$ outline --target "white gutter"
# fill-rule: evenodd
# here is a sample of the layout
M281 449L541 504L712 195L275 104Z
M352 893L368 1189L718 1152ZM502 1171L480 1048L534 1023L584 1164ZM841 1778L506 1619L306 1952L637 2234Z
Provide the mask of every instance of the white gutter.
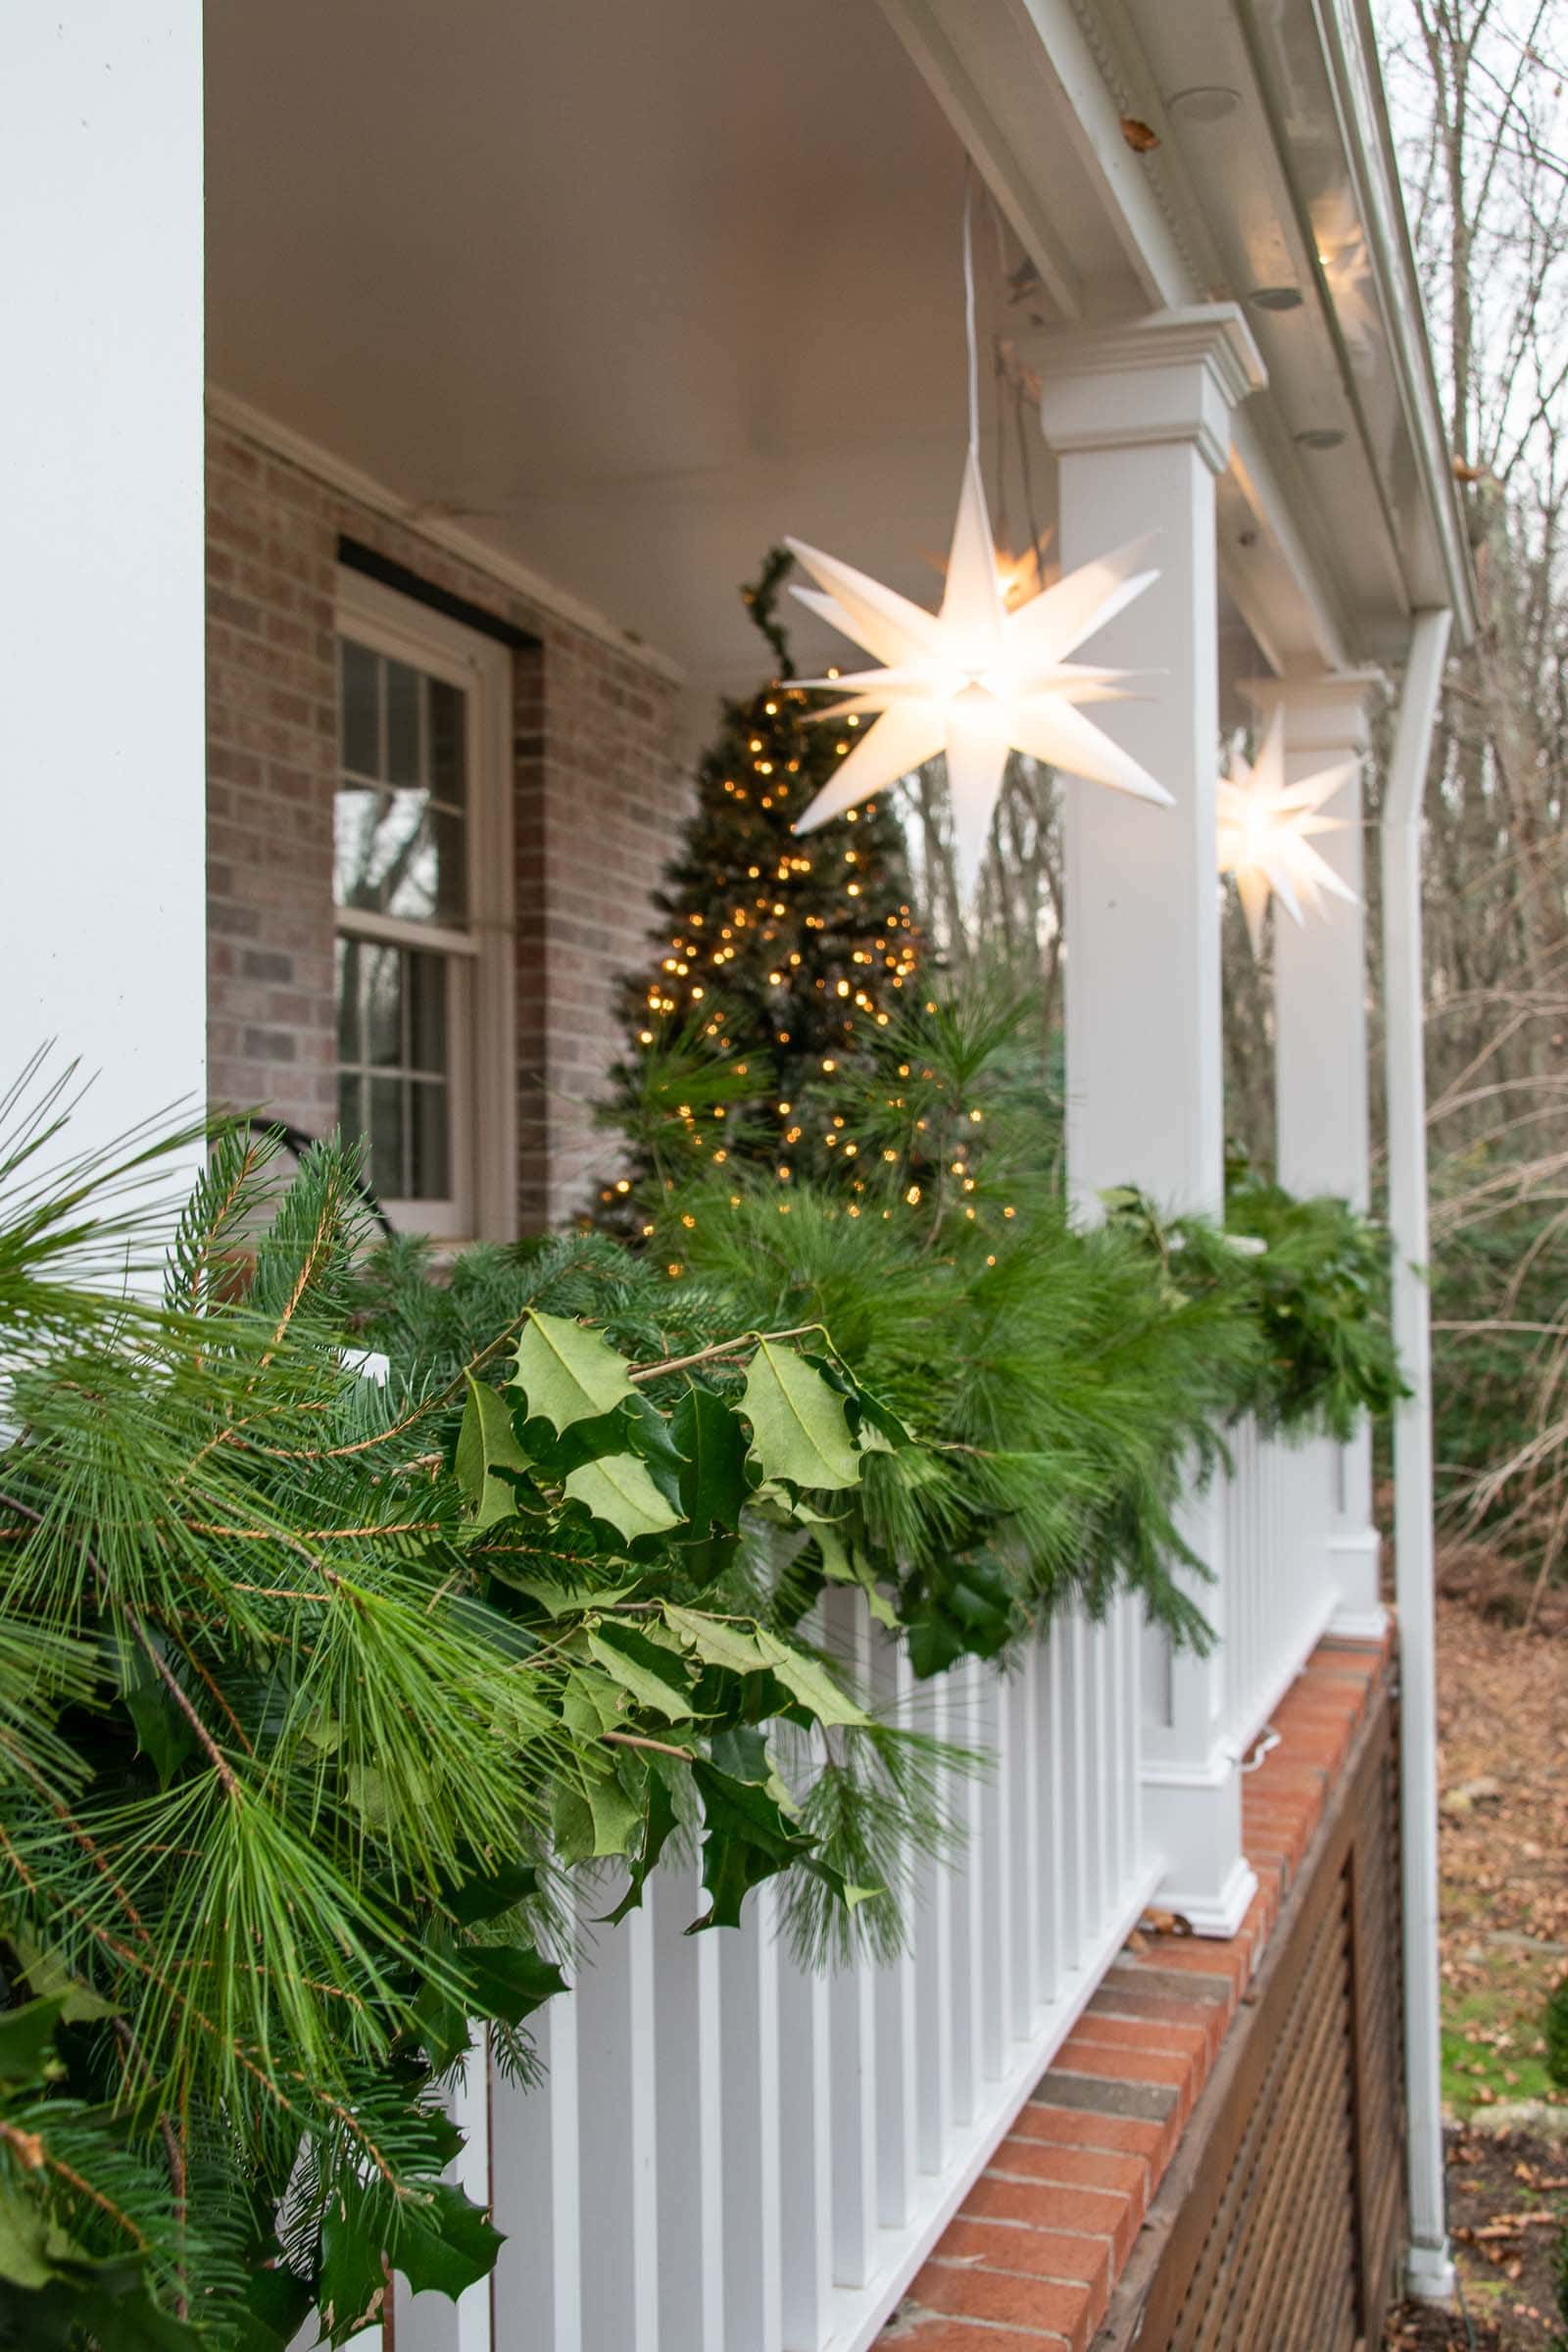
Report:
M1446 2234L1441 2082L1438 1914L1438 1808L1435 1591L1421 871L1424 786L1451 618L1446 609L1416 613L1401 693L1382 823L1389 1210L1394 1249L1393 1327L1408 1394L1395 1413L1396 1603L1400 1642L1402 1894L1409 2226L1407 2291L1425 2300L1451 2301L1455 2278Z

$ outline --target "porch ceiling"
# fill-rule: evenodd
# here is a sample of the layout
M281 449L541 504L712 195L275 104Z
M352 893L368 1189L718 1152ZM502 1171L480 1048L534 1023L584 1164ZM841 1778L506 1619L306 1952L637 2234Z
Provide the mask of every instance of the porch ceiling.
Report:
M1435 476L1419 318L1393 318L1405 296L1396 220L1358 242L1379 191L1348 186L1347 154L1368 174L1382 154L1375 122L1348 138L1306 0L1275 0L1255 16L1226 0L464 0L208 1L209 371L221 388L382 484L415 514L456 524L675 659L692 680L694 727L711 689L755 679L758 648L734 592L785 531L820 542L917 596L929 596L956 493L964 400L957 241L965 140L1008 216L1000 245L979 214L981 304L1010 333L1193 299L1241 299L1264 347L1271 385L1243 411L1219 514L1223 576L1259 644L1281 668L1397 654L1412 605L1445 601L1455 567L1450 484ZM1165 102L1200 68L1237 102L1220 123L1196 122ZM1160 152L1136 159L1122 142L1118 108L1159 126ZM1030 298L1009 309L1004 284L1024 237L1039 273ZM811 665L845 650L802 615L797 651ZM1051 469L1033 427L1036 518L1049 521ZM1258 287L1286 284L1305 297L1293 312L1257 309ZM1005 466L1018 532L1019 460L1015 441Z
M756 677L756 643L734 592L783 531L818 540L924 596L934 583L921 550L944 550L958 483L964 403L958 255L963 151L874 0L793 0L785 10L719 0L580 0L555 7L410 0L226 0L208 9L210 370L215 382L434 513L493 544L677 658L698 686ZM1059 218L1086 252L1118 269L1115 245L1064 158Z

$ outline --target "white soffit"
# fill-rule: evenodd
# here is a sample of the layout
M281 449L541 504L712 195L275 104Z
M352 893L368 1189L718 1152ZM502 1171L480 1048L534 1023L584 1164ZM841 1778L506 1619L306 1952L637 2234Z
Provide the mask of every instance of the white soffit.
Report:
M1310 0L881 0L956 122L989 124L993 146L976 150L993 184L1007 189L1041 153L1067 140L1120 246L1120 266L1102 276L1081 268L1063 305L1042 264L1041 324L1216 298L1245 302L1271 382L1237 417L1235 464L1220 496L1221 560L1228 585L1275 664L1295 668L1397 653L1417 605L1468 601L1466 562L1431 387L1430 365L1381 118L1369 30L1353 0L1332 0L1326 33ZM1266 287L1298 291L1297 307L1270 311L1251 299ZM1149 126L1158 145L1141 152L1123 135L1123 119ZM1028 203L1013 197L1008 209L1023 234ZM1186 98L1197 89L1226 93L1216 104Z

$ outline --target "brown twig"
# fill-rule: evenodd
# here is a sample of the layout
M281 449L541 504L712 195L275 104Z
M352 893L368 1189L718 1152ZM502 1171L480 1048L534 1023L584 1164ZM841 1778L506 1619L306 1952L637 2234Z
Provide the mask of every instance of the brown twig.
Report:
M157 1673L172 1694L217 1773L226 1794L233 1794L237 1785L233 1771L147 1631L136 1611L126 1607L127 1621Z

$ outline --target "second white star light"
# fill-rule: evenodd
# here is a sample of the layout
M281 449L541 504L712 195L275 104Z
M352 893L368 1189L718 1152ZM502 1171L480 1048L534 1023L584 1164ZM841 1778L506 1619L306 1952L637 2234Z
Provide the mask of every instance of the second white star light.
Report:
M1357 897L1313 846L1311 837L1344 828L1349 820L1323 816L1320 808L1354 776L1355 762L1346 762L1288 786L1285 779L1284 715L1275 710L1254 762L1233 754L1231 775L1218 784L1218 866L1221 874L1234 873L1254 953L1260 950L1265 912L1271 893L1299 926L1305 906L1316 911L1325 891L1354 905Z
M847 690L823 716L881 714L797 821L796 832L809 832L945 752L958 869L965 898L973 896L1010 749L1158 805L1171 806L1171 795L1084 714L1082 705L1117 698L1127 672L1069 662L1068 655L1147 588L1158 574L1139 567L1145 552L1138 545L1081 567L1009 612L1004 601L978 465L971 449L966 465L941 611L935 614L840 561L792 538L790 549L818 586L794 590L803 603L886 665L831 680L803 681Z

